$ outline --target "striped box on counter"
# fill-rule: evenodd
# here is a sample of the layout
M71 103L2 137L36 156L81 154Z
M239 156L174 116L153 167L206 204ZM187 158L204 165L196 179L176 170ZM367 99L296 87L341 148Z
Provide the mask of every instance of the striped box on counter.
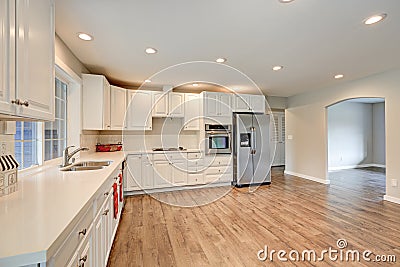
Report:
M0 196L2 196L15 192L17 189L17 176L18 168L19 164L18 163L12 155L3 155L1 156L0 157Z

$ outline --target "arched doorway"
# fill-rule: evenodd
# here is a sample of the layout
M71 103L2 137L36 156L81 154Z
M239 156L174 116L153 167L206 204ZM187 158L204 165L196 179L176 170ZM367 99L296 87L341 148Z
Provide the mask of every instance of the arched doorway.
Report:
M369 189L366 187L371 186L375 193L381 196L385 195L386 187L386 178L385 174L386 160L385 156L386 146L385 121L385 98L354 98L341 101L327 107L327 148L328 154L327 161L328 175L330 182L340 186L356 189L358 188Z

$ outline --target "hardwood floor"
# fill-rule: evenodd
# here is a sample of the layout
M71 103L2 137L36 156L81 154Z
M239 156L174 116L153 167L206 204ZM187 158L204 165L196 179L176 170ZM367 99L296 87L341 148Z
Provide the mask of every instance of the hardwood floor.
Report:
M288 175L284 175L281 168L273 168L272 186L263 186L251 195L246 188L235 189L219 200L208 205L192 208L183 208L164 204L147 195L126 198L126 204L110 257L108 266L270 266L378 266L377 262L333 262L326 256L324 262L298 262L294 261L282 262L278 260L276 254L273 263L268 259L264 262L258 261L257 252L267 245L269 249L289 251L293 249L301 252L306 249L316 250L318 254L323 250L331 247L337 250L337 239L345 239L349 246L345 249L371 250L374 254L393 255L400 258L400 205L382 201L385 190L385 173L368 169L348 170L330 173L331 185L327 186ZM223 188L181 191L167 194L170 198L196 199L220 192ZM379 266L396 266L396 263L383 263Z

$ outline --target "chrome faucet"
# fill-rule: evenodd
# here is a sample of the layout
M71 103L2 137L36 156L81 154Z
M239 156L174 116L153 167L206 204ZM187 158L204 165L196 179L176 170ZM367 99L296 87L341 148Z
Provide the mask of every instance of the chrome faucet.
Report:
M85 147L80 147L76 149L70 153L68 152L69 148L74 147L76 146L71 145L73 146L67 146L63 151L63 161L61 167L65 167L71 165L70 160L74 155L80 151L87 151L90 149ZM74 163L74 159L73 157L73 161Z

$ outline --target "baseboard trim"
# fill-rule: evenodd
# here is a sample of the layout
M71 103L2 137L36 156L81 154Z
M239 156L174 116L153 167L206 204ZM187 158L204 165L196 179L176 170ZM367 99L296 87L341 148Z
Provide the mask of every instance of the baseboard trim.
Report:
M328 168L328 171L334 171L350 169L360 168L373 167L386 168L386 165L378 164L371 163L373 164L369 164L351 165L346 166L332 167Z
M286 171L285 169L284 173L290 175L297 176L297 177L309 180L320 183L325 184L330 184L330 180L326 180L319 178L302 174L289 171Z
M393 197L386 195L384 195L383 199L386 201L398 204L400 204L400 198Z

